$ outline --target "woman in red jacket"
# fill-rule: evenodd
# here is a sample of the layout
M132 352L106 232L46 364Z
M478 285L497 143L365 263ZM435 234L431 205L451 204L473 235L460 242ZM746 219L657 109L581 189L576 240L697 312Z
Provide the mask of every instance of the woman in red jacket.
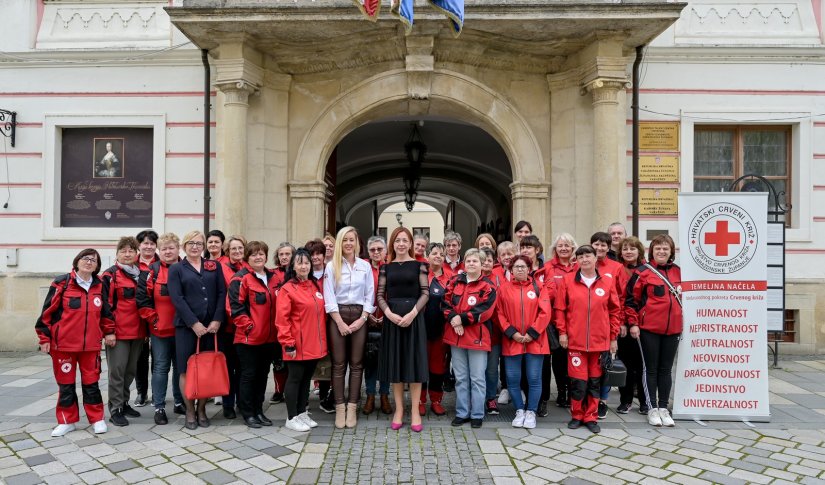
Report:
M241 270L249 267L244 258L246 249L247 241L242 235L232 235L227 241L226 246L228 255L220 265L227 290L226 309L227 320L218 334L221 348L225 355L227 364L228 378L230 385L229 395L216 397L214 403L223 407L223 416L227 419L236 419L235 406L238 396L238 391L240 376L238 357L234 346L235 328L231 316L231 310L228 292L229 285L234 275Z
M450 280L444 300L443 308L446 320L443 342L451 346L452 364L456 379L456 417L452 422L452 426L459 426L470 421L473 428L479 428L483 425L486 381L487 356L491 349L491 319L495 310L496 292L493 283L481 274L482 255L479 250L472 248L465 253L464 259L465 271Z
M283 347L288 373L285 391L285 398L288 414L286 427L295 431L304 432L317 425L308 415L307 406L310 382L318 361L327 355L326 326L326 315L323 296L320 286L311 271L311 256L307 250L299 247L294 254L286 274L286 280L278 291L277 302L276 323L278 340Z
M644 415L648 413L649 409L647 405L641 397L644 393L642 366L641 357L637 340L630 336L627 326L623 325L625 329L621 331L618 341L618 357L625 365L627 369L626 385L619 388L620 394L620 404L617 409L618 414L627 414L632 407L634 396L637 392L640 397L639 413ZM618 255L624 266L628 281L637 270L645 264L644 253L644 246L638 238L631 236L620 241ZM620 293L620 297L624 297L626 293L626 285Z
M126 417L140 417L140 413L129 406L130 387L135 377L138 360L144 342L148 335L146 322L142 320L138 312L136 296L138 279L140 271L137 265L138 249L139 244L134 237L122 237L117 245L116 264L102 273L103 295L111 307L115 323L116 344L106 348L108 371L108 387L109 407L111 414L110 421L117 426L127 426L129 422Z
M529 276L529 269L532 262L527 257L521 256L514 260L511 267L512 279L503 283L498 289L496 308L497 322L504 337L501 344L504 357L510 394L517 414L512 422L513 427L522 427L531 429L536 427L536 414L542 390L542 367L545 355L550 354L549 343L545 332L551 317L552 306L551 302L552 292L546 287L542 287ZM520 385L522 378L522 360L525 364L528 387L526 411L521 395Z
M259 428L263 426L272 426L272 421L265 416L262 409L268 377L269 365L273 359L276 338L275 319L276 291L280 281L275 277L273 272L265 267L268 257L268 245L259 241L251 241L245 246L244 261L249 267L239 270L233 277L228 288L228 294L235 331L233 340L239 363L238 404L245 423L251 428Z
M545 285L553 291L553 301L555 301L556 289L566 274L575 273L578 269L574 253L577 248L576 241L570 233L560 233L554 239L550 251L551 259L545 266ZM567 349L560 348L553 351L550 361L552 374L555 378L557 390L556 406L562 408L570 407L569 393L568 360ZM550 397L550 372L546 370L547 359L545 359L545 367L543 371L543 379L542 396L538 410L538 417L548 416L547 403Z
M578 248L575 253L580 269L575 273L566 275L557 289L555 312L561 347L568 349L569 362L568 373L570 378L571 418L567 428L575 429L584 424L593 433L600 432L597 413L602 372L600 355L606 351L617 352L617 338L622 315L615 284L612 278L602 277L596 269L597 255L592 246L585 245Z
M659 235L651 241L648 254L649 263L640 267L635 271L628 284L626 295L625 309L631 337L640 339L644 362L646 369L646 398L649 406L648 423L654 426L674 426L674 422L668 410L669 397L672 386L672 369L676 354L683 323L681 305L681 269L673 263L675 252L675 244L669 235Z
M79 420L78 400L75 389L77 367L80 371L85 413L96 434L105 433L107 428L101 394L98 385L101 367L100 342L104 337L107 347L115 344L114 334L115 330L109 306L103 295L101 281L97 276L100 269L100 256L96 250L89 248L81 251L73 260L71 272L55 278L51 285L35 327L41 351L51 355L54 374L60 391L56 411L58 424L51 433L52 437L60 437L76 429L75 425Z
M172 383L174 402L174 413L185 414L184 403L179 383L180 374L175 359L175 328L174 323L175 311L167 287L169 267L179 261L180 246L178 236L172 233L160 235L157 241L161 259L149 265L148 271L142 271L137 285L137 306L141 318L149 324L152 358L152 399L155 410L154 422L160 426L169 423L165 410L165 402L170 366L173 371Z

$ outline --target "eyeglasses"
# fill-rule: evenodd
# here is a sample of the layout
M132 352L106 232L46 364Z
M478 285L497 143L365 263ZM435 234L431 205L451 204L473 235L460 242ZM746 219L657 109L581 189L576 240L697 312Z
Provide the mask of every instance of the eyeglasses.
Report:
M517 271L515 270L521 271L525 271L528 269L527 266L519 265L518 266L514 266L512 267L513 271Z
M192 247L203 247L205 243L201 242L190 241L185 244Z
M369 252L374 252L379 253L383 251L385 249L383 248L371 248L370 247Z
M95 263L97 262L97 258L95 257L88 256L80 259L82 261L88 263Z

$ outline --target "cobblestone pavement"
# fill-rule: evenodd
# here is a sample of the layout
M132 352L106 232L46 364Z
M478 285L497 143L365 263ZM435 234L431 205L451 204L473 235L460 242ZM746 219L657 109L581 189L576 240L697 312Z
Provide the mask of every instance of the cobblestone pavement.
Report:
M154 426L151 407L137 408L143 415L126 428L110 427L108 434L94 435L83 417L77 430L62 438L51 438L57 393L48 356L31 353L3 353L0 362L0 482L10 484L61 483L299 483L481 483L726 483L825 483L825 360L782 361L770 374L772 421L768 423L714 422L680 422L672 429L652 429L635 410L626 415L615 414L616 396L611 396L609 418L601 422L602 433L594 436L584 429L566 430L567 412L554 406L549 417L540 419L537 430L511 429L512 407L503 405L501 416L487 418L482 429L449 426L450 417L427 416L423 433L412 433L408 425L398 432L388 430L389 417L380 414L361 419L356 430L334 430L331 417L317 411L317 397L310 400L314 418L321 424L310 433L297 433L278 427L250 430L239 422L222 419L219 406L211 404L206 408L214 417L211 427L190 431L183 429L183 419L169 412L170 425ZM265 413L280 425L285 417L284 405L273 405ZM100 385L105 397L105 377Z

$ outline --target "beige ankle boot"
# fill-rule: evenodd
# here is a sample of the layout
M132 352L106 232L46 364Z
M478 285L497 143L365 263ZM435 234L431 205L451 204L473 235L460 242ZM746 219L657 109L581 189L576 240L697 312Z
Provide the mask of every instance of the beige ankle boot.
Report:
M345 423L347 428L354 428L357 423L357 403L346 403L346 419Z
M334 423L336 428L341 429L345 427L346 419L346 404L335 404L335 421Z

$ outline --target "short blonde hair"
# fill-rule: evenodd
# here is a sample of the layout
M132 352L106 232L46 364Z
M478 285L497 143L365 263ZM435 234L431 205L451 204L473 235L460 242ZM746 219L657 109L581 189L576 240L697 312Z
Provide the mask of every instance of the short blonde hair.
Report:
M516 244L511 241L504 241L497 245L496 252L500 256L502 252L508 250L514 254L516 253Z
M479 259L479 261L483 263L487 256L483 254L481 250L474 248L469 248L464 254L464 260L466 261L467 258L471 257L475 257Z
M187 243L198 237L202 238L203 242L206 243L206 238L203 232L198 230L194 230L185 234L181 242L182 246L186 246Z
M169 243L173 243L179 247L180 245L180 239L175 233L169 232L163 234L158 237L157 245L160 246Z

